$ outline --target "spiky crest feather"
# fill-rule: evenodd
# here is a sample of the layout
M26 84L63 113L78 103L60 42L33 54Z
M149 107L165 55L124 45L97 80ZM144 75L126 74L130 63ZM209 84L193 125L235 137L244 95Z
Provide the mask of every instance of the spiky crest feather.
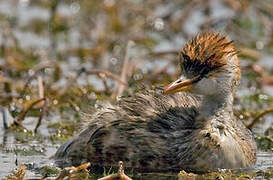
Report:
M237 53L233 46L233 41L231 41L226 37L219 34L216 34L212 32L205 32L201 33L196 36L186 44L182 50L182 54L183 58L188 57L189 60L195 61L199 61L198 63L207 65L208 66L212 69L214 69L222 66L226 64L229 58L236 55ZM235 58L235 61L238 61L237 58ZM238 62L233 63L238 64Z

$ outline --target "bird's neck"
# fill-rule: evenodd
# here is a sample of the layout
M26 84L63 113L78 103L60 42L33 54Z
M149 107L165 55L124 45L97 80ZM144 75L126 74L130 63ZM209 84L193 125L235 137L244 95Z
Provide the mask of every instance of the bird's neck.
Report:
M200 107L200 115L199 113L200 118L205 119L203 120L219 119L219 120L223 119L227 120L231 119L231 115L233 115L233 96L232 92L222 92L221 94L209 95L204 96Z

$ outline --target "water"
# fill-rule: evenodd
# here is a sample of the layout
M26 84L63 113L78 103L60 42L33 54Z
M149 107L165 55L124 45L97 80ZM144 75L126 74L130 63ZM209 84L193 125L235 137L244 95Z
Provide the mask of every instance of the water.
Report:
M9 130L4 130L2 122L3 122L2 117L1 113L0 124L0 130L1 128L0 135L1 139L0 140L0 180L6 176L16 169L17 165L21 164L25 164L31 171L27 171L26 177L29 178L41 177L41 174L36 174L35 170L42 167L47 165L54 167L54 163L52 158L57 149L60 145L53 144L49 139L49 134L46 124L41 125L40 130L40 134L37 136L31 133L27 134L22 132L16 132ZM35 127L37 119L35 118L26 118L23 123L24 127L31 129ZM9 115L9 120L12 120Z
M257 160L255 167L256 169L261 170L265 170L269 168L270 167L272 167L273 163L273 153L271 152L258 152L257 157L258 157Z

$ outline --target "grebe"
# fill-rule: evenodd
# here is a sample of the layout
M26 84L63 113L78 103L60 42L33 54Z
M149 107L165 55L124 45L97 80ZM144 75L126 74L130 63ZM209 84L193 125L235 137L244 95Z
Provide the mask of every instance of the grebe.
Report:
M211 32L206 32L199 34L186 44L180 53L181 76L164 89L143 90L129 97L123 97L114 105L106 107L87 117L88 126L76 136L61 146L55 156L56 164L62 167L71 165L75 166L87 162L99 167L115 167L118 161L123 161L127 168L132 168L139 172L174 171L184 170L202 172L211 171L221 168L244 168L256 163L256 145L253 135L233 113L233 102L235 93L241 77L239 62L236 51L232 43L227 37Z

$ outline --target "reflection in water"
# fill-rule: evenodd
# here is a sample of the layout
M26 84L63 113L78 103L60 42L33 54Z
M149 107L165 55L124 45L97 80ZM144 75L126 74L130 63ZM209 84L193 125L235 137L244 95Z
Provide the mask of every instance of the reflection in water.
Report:
M45 138L50 134L48 132L42 131L43 135L45 139L38 138L33 135L25 135L28 133L22 132L16 132L9 130L4 130L4 123L2 123L5 118L8 123L8 119L11 119L10 115L7 112L7 108L2 108L2 112L5 112L0 114L1 118L0 119L1 123L0 124L0 138L1 136L0 145L0 180L6 176L14 170L18 165L22 163L27 165L27 167L32 171L27 171L26 177L29 178L40 177L40 175L35 173L35 169L40 168L46 165L53 166L53 162L50 157L56 152L57 146ZM26 128L33 129L35 126L35 122L34 118L27 118L23 124ZM43 129L47 129L45 125L41 125Z

